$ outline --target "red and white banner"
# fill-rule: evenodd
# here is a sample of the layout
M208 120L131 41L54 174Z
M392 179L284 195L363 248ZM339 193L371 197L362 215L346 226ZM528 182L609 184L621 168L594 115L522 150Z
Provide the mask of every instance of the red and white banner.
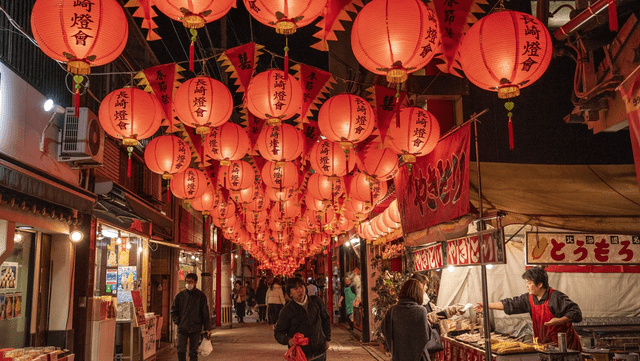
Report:
M636 174L639 185L639 192L640 190L640 76L636 76L629 89L621 88L620 91L625 102L632 146L634 157L634 161L636 169Z
M501 228L500 230L490 230L478 232L473 235L447 241L447 265L455 266L466 265L495 264L498 263L506 263L506 258L504 250L503 235ZM482 249L482 259L480 253Z
M435 243L419 250L414 251L414 262L415 272L417 272L442 268L444 263L443 256L443 249L441 243Z
M402 226L406 235L457 218L470 212L469 193L469 166L470 124L466 124L456 131L441 140L433 151L425 156L417 158L410 173L406 166L401 168L394 180L397 191L399 209L401 213Z
M526 263L530 265L537 264L567 264L600 265L604 264L611 265L615 264L624 265L640 265L640 236L587 234L579 233L544 233L526 232Z

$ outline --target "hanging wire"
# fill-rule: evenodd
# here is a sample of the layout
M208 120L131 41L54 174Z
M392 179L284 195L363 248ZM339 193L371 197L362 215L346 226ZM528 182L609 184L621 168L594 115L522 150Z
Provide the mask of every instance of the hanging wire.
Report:
M182 38L180 37L173 21L170 21L170 22L175 34L179 41L186 58L188 59L189 57L188 53L182 41Z

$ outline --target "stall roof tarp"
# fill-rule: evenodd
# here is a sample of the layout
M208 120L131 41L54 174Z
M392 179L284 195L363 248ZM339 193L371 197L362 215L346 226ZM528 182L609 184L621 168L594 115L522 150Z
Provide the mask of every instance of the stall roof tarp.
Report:
M631 234L640 234L640 193L634 165L549 165L527 164L481 163L481 178L484 212L488 214L503 211L508 212L502 224L526 224L588 232ZM470 172L470 187L471 201L475 207L479 209L477 166L472 161Z

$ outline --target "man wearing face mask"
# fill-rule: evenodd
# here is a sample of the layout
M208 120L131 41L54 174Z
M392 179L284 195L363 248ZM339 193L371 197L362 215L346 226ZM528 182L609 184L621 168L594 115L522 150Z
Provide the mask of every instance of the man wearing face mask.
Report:
M200 338L200 334L204 332L208 336L210 329L210 320L207 297L202 291L196 288L197 276L194 272L186 275L186 289L181 291L176 295L172 304L170 313L172 320L178 327L178 361L186 361L187 340L189 343L189 357L190 361L197 361L198 357L198 349Z

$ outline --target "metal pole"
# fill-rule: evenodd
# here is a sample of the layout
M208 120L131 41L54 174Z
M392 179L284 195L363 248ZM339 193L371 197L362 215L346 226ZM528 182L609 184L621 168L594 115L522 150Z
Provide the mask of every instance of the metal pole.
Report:
M485 266L484 261L482 242L482 234L479 241L480 247L481 277L482 281L482 298L484 307L483 312L484 312L483 323L485 338L485 360L492 360L490 334L489 309L487 282L486 264ZM474 125L474 138L476 158L477 173L480 217L481 219L484 217L483 208L480 165L478 147L478 134L477 125L478 121L476 115L472 116ZM484 220L479 222L479 231L485 230Z
M327 250L327 270L326 274L327 284L327 297L328 309L330 317L330 323L333 323L333 287L332 264L332 259L333 237L331 237L331 240Z

